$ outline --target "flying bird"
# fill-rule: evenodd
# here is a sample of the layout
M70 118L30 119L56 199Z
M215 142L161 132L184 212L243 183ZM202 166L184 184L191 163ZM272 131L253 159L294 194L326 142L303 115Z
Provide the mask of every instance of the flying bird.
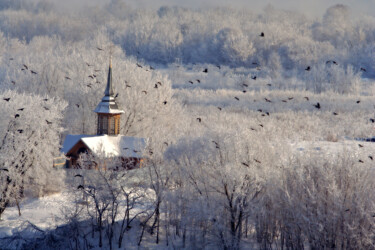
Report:
M167 103L167 101L163 101L163 104L166 105Z
M233 97L238 101L239 101L239 98L237 97Z
M154 88L158 88L158 86L159 85L155 84Z
M147 94L147 91L143 90L142 93Z
M84 189L84 186L82 185L80 185L76 188L79 189Z
M309 97L305 96L307 97L303 97L308 101L309 101Z
M262 162L254 158L254 161L258 163L260 163Z
M244 90L241 92L245 93L248 91Z
M100 51L103 51L103 49L99 47L96 48Z
M361 159L357 162L364 163L363 160L362 161Z
M208 69L206 67L203 71L204 73L208 73Z
M243 162L242 161L242 165L247 166L245 167L249 167L249 165Z
M221 112L222 108L220 107L217 107Z
M5 101L9 102L11 98L3 98L4 101L5 99Z
M53 124L51 123L53 122L51 122L47 120L46 119L46 123L49 125Z
M357 100L356 103L358 104L362 101L359 100Z
M316 103L318 104L313 104L314 107L318 109L322 108L321 107L319 102Z
M189 83L193 84L192 80L191 82L190 80Z
M362 144L358 144L358 145L360 148L364 147Z
M372 160L373 160L373 156L369 155L368 158Z
M23 133L23 130L21 129L16 130L20 133Z
M334 114L335 116L339 114L335 112L333 112L333 116Z
M73 177L84 177L80 174L77 174Z
M81 106L78 104L76 104L77 108L79 108Z
M309 67L308 65L305 69L306 71L310 71L311 69L310 65Z
M201 118L200 119L199 117L195 119L199 122L203 121L201 119Z
M265 36L264 32L260 32L262 33L258 36L262 37L266 37Z
M137 66L141 68L143 68L140 64L136 63Z
M24 64L23 65L26 70L28 70L28 66Z
M32 74L36 74L38 73L32 70L31 71Z
M15 117L16 118L20 117L20 115L18 114L16 114Z
M160 81L156 83L159 84L161 87L162 85L162 84Z
M329 60L325 62L327 63L325 64L332 63L336 65L338 65L338 63L336 61L332 60Z
M25 109L23 108L20 108L16 110L20 111L23 111Z
M360 70L366 72L366 69L362 67L361 66Z
M271 103L272 101L266 98L264 98L266 102L267 102Z
M48 99L46 98L44 99L42 100L44 101L48 101Z
M199 83L202 82L198 79L195 80Z
M14 85L15 85L15 81L13 80L10 82Z
M375 121L375 119L371 118L370 119L370 120L373 124Z
M65 76L65 79L70 80L71 80L71 78L67 76Z
M257 78L257 76L252 76L251 79L256 80Z

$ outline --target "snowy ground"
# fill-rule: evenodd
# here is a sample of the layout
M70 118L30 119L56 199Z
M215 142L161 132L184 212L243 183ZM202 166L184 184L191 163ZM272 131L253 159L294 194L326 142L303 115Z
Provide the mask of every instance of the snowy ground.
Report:
M0 221L0 238L11 236L24 228L24 226L30 222L42 230L54 228L65 223L64 219L61 212L65 207L74 206L73 196L67 191L62 191L64 192L49 195L44 197L25 200L21 204L21 211L22 215L18 217L18 211L16 206L12 207L9 207L3 215L2 221Z

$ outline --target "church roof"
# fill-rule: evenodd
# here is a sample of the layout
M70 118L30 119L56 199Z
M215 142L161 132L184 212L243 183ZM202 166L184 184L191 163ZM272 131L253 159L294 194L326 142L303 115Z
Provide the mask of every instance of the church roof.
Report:
M67 135L64 142L63 151L66 155L79 141L82 141L93 154L98 155L103 155L106 157L117 157L121 156L123 157L142 158L142 155L146 147L147 141L145 138L131 137L120 135L114 136L102 135L98 136L84 135Z
M113 114L117 114L124 113L124 111L118 108L118 106L115 100L112 84L112 64L110 61L110 64L108 74L107 85L104 93L105 95L97 106L94 112L99 113Z

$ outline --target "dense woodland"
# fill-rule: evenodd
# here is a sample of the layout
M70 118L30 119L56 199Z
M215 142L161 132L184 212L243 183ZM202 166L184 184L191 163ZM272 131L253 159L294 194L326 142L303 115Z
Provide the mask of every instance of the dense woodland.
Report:
M354 16L348 6L340 5L331 6L320 19L307 18L303 13L281 10L268 6L261 12L223 8L197 10L177 7L162 7L158 9L132 8L120 0L113 0L108 4L64 13L49 1L30 2L22 0L2 0L0 6L0 218L13 206L17 206L21 216L23 200L68 190L76 202L60 209L66 223L51 229L41 229L30 223L12 237L0 238L0 245L13 249L77 249L138 247L181 249L375 249L375 174L373 144L356 140L374 137L375 120L375 16ZM93 111L104 94L110 53L112 54L113 82L117 101L125 112L121 119L121 134L149 138L144 169L128 171L93 171L52 169L53 158L61 156L60 148L66 134L96 134L96 115ZM83 154L80 160L82 165L95 161L106 166L119 164L115 159ZM309 150L319 145L332 145L330 152ZM295 148L304 148L304 154Z

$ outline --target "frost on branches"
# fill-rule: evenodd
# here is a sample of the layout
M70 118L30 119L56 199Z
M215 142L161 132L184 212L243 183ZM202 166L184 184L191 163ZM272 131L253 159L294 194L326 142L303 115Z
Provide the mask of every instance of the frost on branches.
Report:
M53 158L58 156L59 152L61 127L62 113L66 106L66 103L52 98L33 95L19 94L13 91L7 91L0 94L0 99L2 103L0 127L0 216L9 205L16 203L19 208L19 200L28 195L37 196L58 190L62 184L61 174L52 168L53 164Z

